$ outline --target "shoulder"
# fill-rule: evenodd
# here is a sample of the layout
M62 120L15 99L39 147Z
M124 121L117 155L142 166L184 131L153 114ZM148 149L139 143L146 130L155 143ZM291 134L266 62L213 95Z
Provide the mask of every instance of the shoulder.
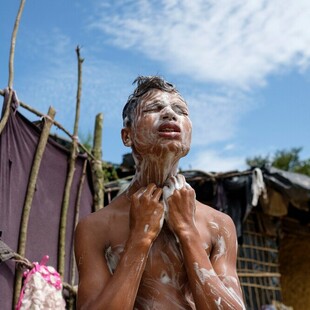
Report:
M91 242L92 240L96 240L96 244L104 245L108 244L110 240L115 233L116 228L121 226L129 221L129 207L123 199L120 197L117 198L107 206L99 210L88 215L80 220L76 228L75 235L76 242Z
M213 240L216 236L217 238L222 236L226 239L236 239L236 229L232 218L228 215L209 206L201 203L197 201L196 204L196 221L202 226L206 227L210 233Z
M225 225L226 224L230 226L231 224L234 225L234 224L230 216L209 206L202 203L198 201L196 201L196 210L197 216L195 217L201 218L207 221L208 222L214 222L221 225Z

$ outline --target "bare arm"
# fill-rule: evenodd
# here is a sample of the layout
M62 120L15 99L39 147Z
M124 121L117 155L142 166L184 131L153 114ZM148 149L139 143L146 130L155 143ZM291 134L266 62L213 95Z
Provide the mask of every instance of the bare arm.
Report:
M82 222L78 225L75 238L76 242L75 247L76 257L79 273L79 281L77 305L77 309L133 309L136 297L151 245L156 238L161 228L163 212L163 208L159 200L161 193L161 189L156 189L156 185L149 185L146 189L142 189L133 195L130 213L130 233L122 256L113 275L110 274L104 254L104 246L98 243L98 238L101 242L103 239L93 234L92 223ZM114 225L110 221L109 225ZM147 224L148 229L144 229Z
M217 232L213 231L214 246L210 258L203 247L203 242L195 224L195 192L185 181L184 177L178 176L169 183L169 189L164 189L164 199L168 207L168 215L167 220L170 228L175 234L179 240L190 285L197 309L245 309L242 298L240 286L236 271L236 238L234 225L230 218L223 214L225 227L218 227Z

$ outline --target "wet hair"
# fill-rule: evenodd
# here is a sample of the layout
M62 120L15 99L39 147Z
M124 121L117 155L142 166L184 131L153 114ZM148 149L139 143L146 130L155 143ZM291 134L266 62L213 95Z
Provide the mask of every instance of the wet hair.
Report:
M133 84L137 84L137 85L133 93L129 96L122 113L124 127L131 126L133 119L133 115L136 108L144 94L153 89L157 89L163 91L171 93L179 93L174 85L166 81L160 76L139 76L134 80Z

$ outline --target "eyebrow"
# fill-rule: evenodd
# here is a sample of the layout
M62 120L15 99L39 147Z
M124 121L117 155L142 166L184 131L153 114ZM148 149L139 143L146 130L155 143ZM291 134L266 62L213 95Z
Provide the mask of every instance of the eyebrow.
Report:
M155 101L151 101L145 106L149 107L147 106L158 105L164 105L165 103L164 101L158 100L153 100ZM179 101L175 101L170 104L174 106L179 106L180 104L184 104L184 105L187 109L187 103L184 101L180 99Z
M162 104L163 104L163 101L157 100L153 100L155 101L151 101L147 103L147 106L151 105Z

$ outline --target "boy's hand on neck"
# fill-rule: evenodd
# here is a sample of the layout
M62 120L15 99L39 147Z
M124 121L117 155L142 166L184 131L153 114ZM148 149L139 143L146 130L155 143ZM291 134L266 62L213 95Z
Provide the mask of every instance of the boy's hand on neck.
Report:
M152 243L157 237L162 228L164 217L164 209L163 204L160 200L162 195L162 188L157 187L153 182L146 187L142 187L131 196L130 219L130 229L131 233L135 235L142 240L148 241Z
M196 229L195 222L195 191L186 181L183 175L178 175L172 177L167 180L166 184L163 189L163 198L165 210L165 219L169 227L179 239L183 234L189 233Z

